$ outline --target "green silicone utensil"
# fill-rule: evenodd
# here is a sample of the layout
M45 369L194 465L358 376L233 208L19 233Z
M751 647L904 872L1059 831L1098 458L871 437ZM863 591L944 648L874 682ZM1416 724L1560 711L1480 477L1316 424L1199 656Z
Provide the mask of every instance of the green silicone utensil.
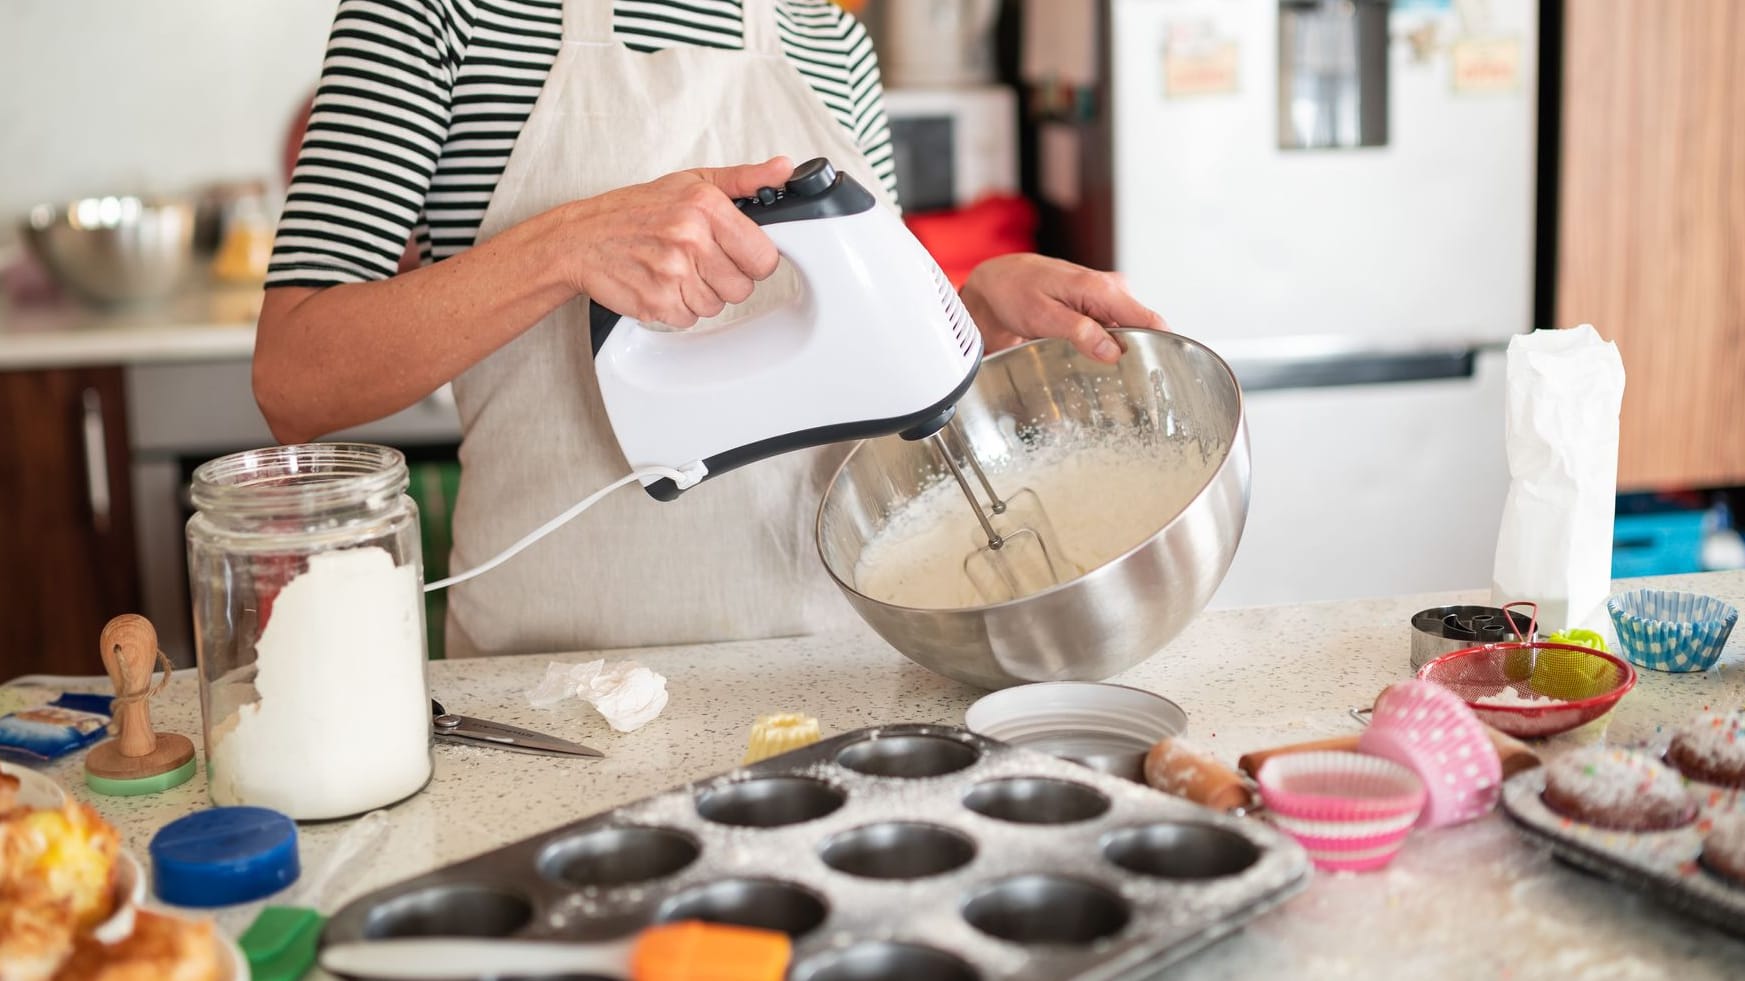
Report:
M387 830L387 814L380 810L362 816L339 837L318 873L307 877L288 897L290 903L265 907L240 937L239 944L248 959L253 981L298 981L316 965L320 935L326 919L321 911L332 909L337 880L342 872L356 873L364 865L356 859L369 852Z
M303 907L270 906L263 909L239 940L239 945L248 959L252 981L298 981L316 964L318 943L325 918L316 910Z

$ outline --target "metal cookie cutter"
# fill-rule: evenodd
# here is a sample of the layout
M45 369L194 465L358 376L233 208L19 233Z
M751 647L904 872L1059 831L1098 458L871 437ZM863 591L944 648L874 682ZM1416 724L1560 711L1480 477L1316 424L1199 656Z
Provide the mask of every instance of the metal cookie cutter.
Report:
M1508 612L1503 608L1473 605L1459 605L1427 609L1414 614L1411 619L1411 665L1414 672L1430 661L1447 653L1486 644L1517 640L1533 632L1526 617Z

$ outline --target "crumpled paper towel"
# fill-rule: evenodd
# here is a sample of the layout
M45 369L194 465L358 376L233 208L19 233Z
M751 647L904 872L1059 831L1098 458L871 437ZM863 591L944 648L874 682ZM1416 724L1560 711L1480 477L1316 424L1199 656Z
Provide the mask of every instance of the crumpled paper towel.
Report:
M1500 528L1493 572L1493 602L1533 601L1538 605L1541 632L1578 628L1610 630L1603 604L1609 593L1621 402L1624 388L1624 368L1615 344L1604 341L1590 324L1566 330L1542 330L1512 338L1507 353L1506 447L1511 481Z
M557 662L549 663L545 677L528 694L529 704L538 709L550 708L573 696L591 704L617 732L632 732L656 718L668 702L665 677L633 661L616 662L609 665L603 659L573 665Z

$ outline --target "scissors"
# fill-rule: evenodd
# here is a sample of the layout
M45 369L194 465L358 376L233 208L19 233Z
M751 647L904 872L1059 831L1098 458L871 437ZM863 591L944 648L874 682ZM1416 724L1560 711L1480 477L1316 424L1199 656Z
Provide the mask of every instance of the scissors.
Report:
M431 701L434 736L447 740L535 754L602 758L604 753L584 745L515 726L449 713L439 701Z

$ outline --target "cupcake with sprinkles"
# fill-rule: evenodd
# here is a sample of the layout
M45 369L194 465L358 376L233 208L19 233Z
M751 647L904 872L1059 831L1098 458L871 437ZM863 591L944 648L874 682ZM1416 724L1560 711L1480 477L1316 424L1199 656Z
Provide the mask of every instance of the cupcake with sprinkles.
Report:
M1678 731L1671 743L1666 756L1667 761L1690 779L1731 788L1745 788L1745 711L1735 710L1728 712L1711 712L1702 714Z
M1719 822L1705 839L1702 855L1702 863L1717 874L1731 880L1734 884L1745 885L1745 816L1735 816L1728 820Z
M1575 821L1605 829L1624 831L1657 831L1682 827L1697 818L1697 804L1686 791L1679 774L1645 753L1607 746L1590 746L1565 755L1547 765L1544 799L1548 807Z

